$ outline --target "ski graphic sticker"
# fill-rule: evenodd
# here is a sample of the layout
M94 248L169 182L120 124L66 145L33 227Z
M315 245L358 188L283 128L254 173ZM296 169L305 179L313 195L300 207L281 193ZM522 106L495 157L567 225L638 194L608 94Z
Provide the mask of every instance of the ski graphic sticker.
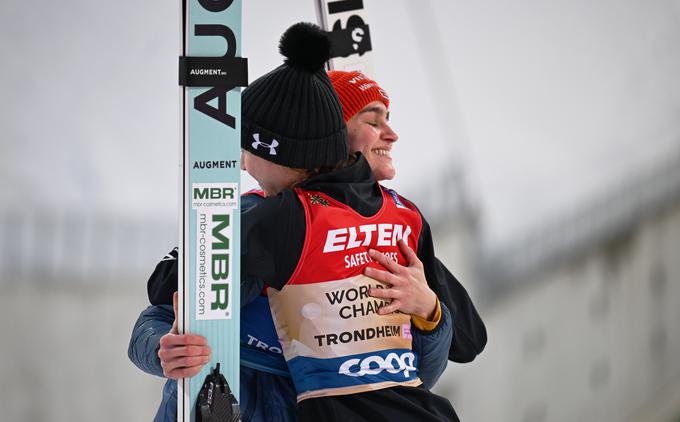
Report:
M316 0L317 16L321 27L328 31L331 42L331 59L329 63L330 69L348 71L356 70L368 75L373 75L372 48L369 28L366 11L362 0Z
M196 235L195 243L196 267L195 302L194 312L196 320L211 320L232 319L233 301L232 300L233 293L232 260L241 258L233 255L233 231L234 212L237 208L238 183L194 183L192 187L192 208L197 214L195 231Z

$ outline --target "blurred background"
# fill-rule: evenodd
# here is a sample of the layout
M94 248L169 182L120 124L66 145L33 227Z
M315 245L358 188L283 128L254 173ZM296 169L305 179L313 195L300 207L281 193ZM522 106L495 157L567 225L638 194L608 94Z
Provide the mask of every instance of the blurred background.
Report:
M438 255L468 288L488 326L489 344L473 364L450 364L435 390L451 399L462 420L536 422L571 421L680 422L680 31L680 1L490 0L365 0L375 57L375 78L391 94L391 123L400 136L393 153L399 175L389 185L417 203L432 225ZM158 260L177 243L179 96L176 71L179 46L179 3L154 0L106 2L26 0L0 3L0 126L2 130L0 222L0 318L5 326L0 346L0 421L150 421L160 400L162 380L140 372L125 355L133 323L147 303L146 281ZM275 1L243 0L243 53L249 60L250 81L282 63L276 47L280 34L295 21L316 21L314 0ZM245 187L256 186L246 176Z

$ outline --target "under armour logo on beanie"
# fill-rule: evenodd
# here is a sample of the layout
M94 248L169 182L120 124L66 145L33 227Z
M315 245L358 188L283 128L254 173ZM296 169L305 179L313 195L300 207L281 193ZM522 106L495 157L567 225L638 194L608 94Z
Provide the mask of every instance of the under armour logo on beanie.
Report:
M298 23L289 28L281 37L279 50L286 58L283 64L251 83L242 93L242 107L241 148L270 162L292 168L309 169L334 165L348 157L347 132L339 99L324 69L324 64L330 57L330 43L327 33L317 26L309 23Z
M279 144L279 143L276 139L272 139L271 143L268 144L259 140L260 135L259 133L255 133L251 136L256 140L251 144L254 149L257 150L259 146L265 146L263 147L269 148L269 154L272 155L276 155L276 148Z

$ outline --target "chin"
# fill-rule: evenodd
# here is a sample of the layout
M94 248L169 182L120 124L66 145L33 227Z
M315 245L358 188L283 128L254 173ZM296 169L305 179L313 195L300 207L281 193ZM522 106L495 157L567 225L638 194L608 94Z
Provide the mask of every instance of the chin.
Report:
M379 181L384 181L393 179L397 173L393 170L385 170L387 171L383 171L375 172L376 179Z

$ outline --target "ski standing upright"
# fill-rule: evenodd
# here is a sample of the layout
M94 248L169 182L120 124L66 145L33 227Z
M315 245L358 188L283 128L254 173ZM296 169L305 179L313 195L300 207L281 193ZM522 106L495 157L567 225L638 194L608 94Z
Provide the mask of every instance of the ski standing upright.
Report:
M181 52L179 62L179 75L182 108L180 190L179 294L178 327L180 333L191 332L206 337L212 350L212 360L197 376L178 381L178 422L238 420L240 297L240 163L241 87L247 86L247 60L241 57L241 0L181 0Z

